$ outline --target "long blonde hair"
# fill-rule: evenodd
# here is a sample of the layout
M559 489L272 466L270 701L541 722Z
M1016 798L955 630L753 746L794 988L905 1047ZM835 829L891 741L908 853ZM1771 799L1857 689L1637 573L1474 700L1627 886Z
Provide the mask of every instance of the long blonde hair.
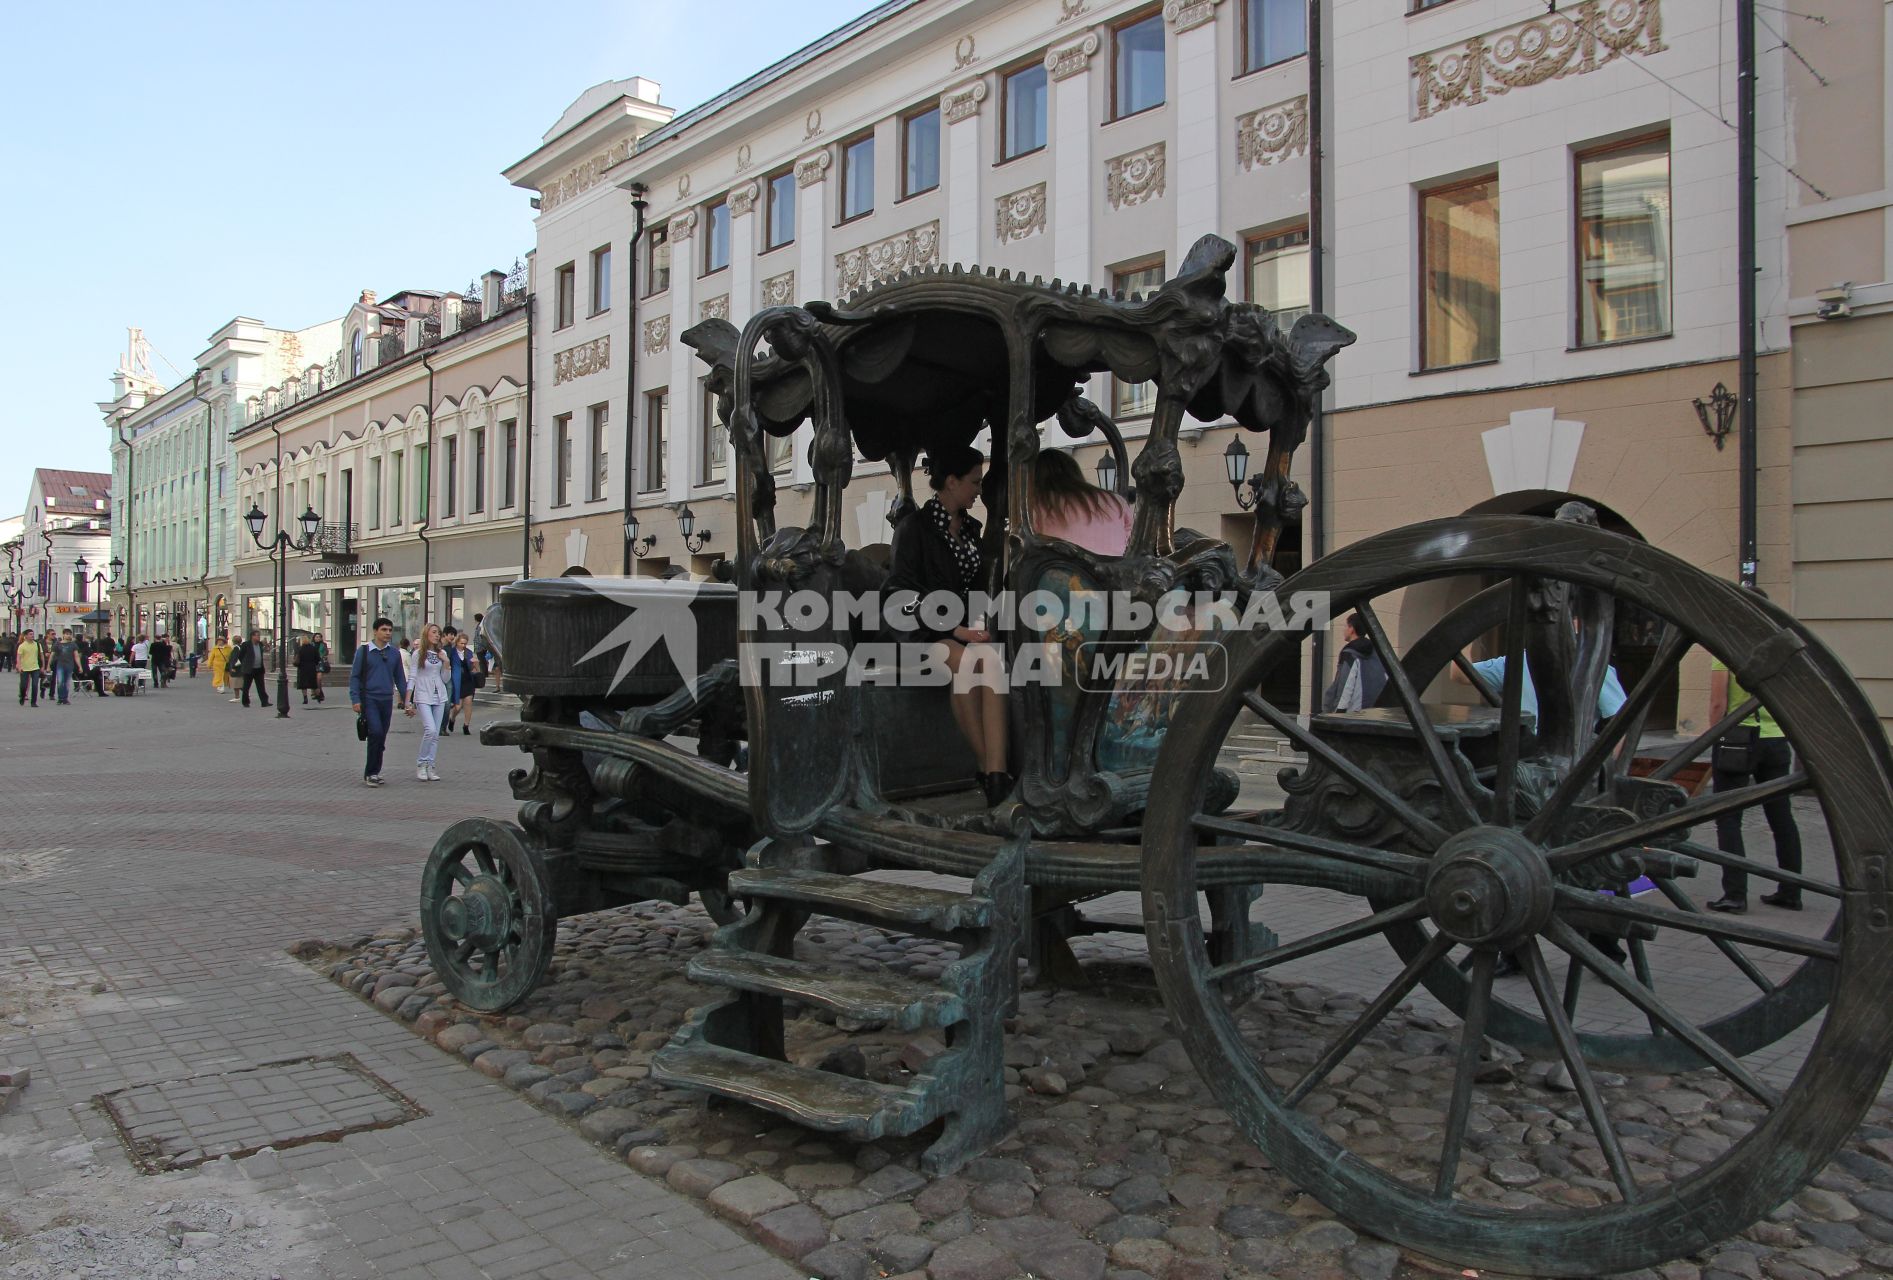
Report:
M417 662L424 662L429 653L440 652L444 653L440 642L441 630L438 624L430 622L424 625L420 639Z

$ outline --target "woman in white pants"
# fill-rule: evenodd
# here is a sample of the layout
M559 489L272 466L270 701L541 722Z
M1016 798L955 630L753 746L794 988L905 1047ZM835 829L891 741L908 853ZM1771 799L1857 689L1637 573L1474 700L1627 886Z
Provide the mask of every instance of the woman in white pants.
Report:
M441 724L451 698L448 660L441 646L441 634L437 624L429 623L424 627L421 639L414 652L413 674L409 684L409 707L419 713L423 730L417 761L417 779L425 781L439 780L435 762Z

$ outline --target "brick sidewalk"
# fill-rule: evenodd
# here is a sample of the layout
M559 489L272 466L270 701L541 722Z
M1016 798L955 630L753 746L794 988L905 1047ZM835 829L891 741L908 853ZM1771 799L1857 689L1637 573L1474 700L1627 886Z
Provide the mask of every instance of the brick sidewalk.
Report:
M366 790L349 707L337 697L284 720L219 699L203 677L131 699L76 697L73 707L0 705L0 964L6 988L28 1004L27 1027L0 1025L0 1064L31 1067L34 1081L0 1127L13 1158L0 1162L0 1204L26 1197L48 1180L44 1163L16 1153L89 1141L102 1164L128 1160L94 1096L131 1087L236 1072L281 1060L347 1056L425 1113L422 1117L240 1160L237 1167L285 1213L310 1215L321 1256L309 1277L789 1276L796 1274L673 1192L636 1174L564 1126L288 957L283 949L306 936L345 939L413 923L420 864L437 833L462 815L512 816L505 775L522 757L457 734L440 747L441 783L414 781L415 723L400 719L390 739L386 789ZM232 1132L305 1132L324 1097L293 1091L249 1100Z

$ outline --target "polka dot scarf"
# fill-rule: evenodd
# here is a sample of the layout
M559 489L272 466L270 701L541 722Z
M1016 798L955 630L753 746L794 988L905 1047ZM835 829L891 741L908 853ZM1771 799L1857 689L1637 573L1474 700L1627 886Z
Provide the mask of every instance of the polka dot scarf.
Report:
M952 530L950 515L937 497L929 500L921 511L941 534L952 552L959 570L963 589L970 589L978 583L983 558L979 545L981 523L969 513L961 512L959 536L955 536Z

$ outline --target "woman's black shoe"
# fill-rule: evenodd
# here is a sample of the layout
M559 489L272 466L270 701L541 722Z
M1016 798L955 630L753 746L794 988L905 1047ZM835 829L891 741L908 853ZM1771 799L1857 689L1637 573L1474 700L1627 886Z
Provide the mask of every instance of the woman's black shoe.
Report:
M1726 896L1711 901L1707 904L1709 911L1732 914L1739 914L1746 913L1748 909L1748 903L1746 897Z
M1009 796L1015 784L1015 780L1010 774L1000 771L977 774L988 808L995 807Z
M1790 893L1784 890L1762 896L1760 900L1766 904L1783 909L1798 911L1803 909L1803 904L1799 895Z

